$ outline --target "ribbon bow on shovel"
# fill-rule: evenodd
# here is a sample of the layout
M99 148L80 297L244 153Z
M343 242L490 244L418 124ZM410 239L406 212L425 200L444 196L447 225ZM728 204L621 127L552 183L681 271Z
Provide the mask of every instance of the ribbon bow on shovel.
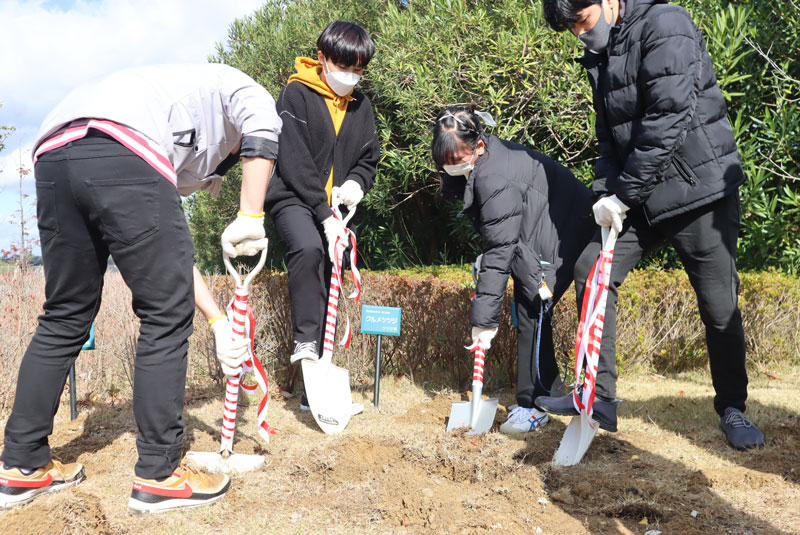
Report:
M554 465L571 466L580 462L598 431L599 423L592 418L596 379L603 326L614 247L617 237L616 229L603 227L602 232L602 249L598 259L592 268L587 278L576 339L575 354L575 374L578 379L584 371L584 379L582 392L577 379L572 394L574 406L580 412L580 416L573 416L564 434L552 461Z
M200 467L212 472L243 472L253 470L263 466L265 459L261 455L233 454L233 445L240 388L253 395L260 388L264 394L258 405L257 418L257 432L268 443L270 434L276 434L274 430L266 421L269 397L267 374L254 352L255 318L248 304L249 286L254 277L259 273L265 264L267 251L266 246L262 249L259 261L243 282L237 270L232 264L227 254L223 253L223 261L228 271L235 281L235 294L226 311L233 330L233 336L237 339L247 337L251 341L248 348L249 358L244 363L240 374L227 378L225 400L223 416L221 444L219 452L190 452L186 455L196 462ZM258 385L246 385L241 383L241 379L244 374L252 371Z
M354 206L343 220L338 207L341 203L337 187L333 187L331 209L336 218L343 221L345 231L344 235L337 237L334 245L335 257L332 268L324 330L323 351L321 358L317 361L305 360L301 362L305 390L312 416L323 432L327 434L335 434L344 430L352 416L363 410L363 405L353 402L350 386L349 371L332 363L340 294L343 285L342 272L342 260L348 245L352 245L350 256L350 268L352 272L355 289L349 297L358 302L361 290L361 278L356 265L357 258L355 233L346 226L355 213ZM349 347L352 334L349 319L346 314L347 325L340 346Z

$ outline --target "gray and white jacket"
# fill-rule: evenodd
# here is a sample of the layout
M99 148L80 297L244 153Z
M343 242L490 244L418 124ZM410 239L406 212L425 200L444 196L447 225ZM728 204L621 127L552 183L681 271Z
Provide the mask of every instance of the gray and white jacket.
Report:
M219 166L229 157L237 144L242 141L240 156L251 157L276 158L282 123L276 112L274 99L266 90L243 72L224 64L187 64L183 65L158 65L127 69L77 87L53 109L43 122L34 145L34 150L47 139L77 122L93 119L109 120L138 132L152 142L151 147L169 159L177 176L177 187L182 196L198 190L218 191L220 180Z

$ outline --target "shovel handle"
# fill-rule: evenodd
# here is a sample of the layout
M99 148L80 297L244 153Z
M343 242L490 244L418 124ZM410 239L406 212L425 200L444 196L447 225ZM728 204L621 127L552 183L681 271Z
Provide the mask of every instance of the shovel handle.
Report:
M265 264L267 252L267 248L265 246L261 251L261 255L258 262L243 281L240 276L237 269L233 266L228 255L223 250L223 262L228 272L233 278L237 287L241 287L248 288L250 283L255 276L255 275L259 273Z
M607 251L613 251L618 235L616 229L612 226L608 227L601 227L602 246L602 250Z
M485 361L485 349L482 341L479 340L476 345L474 352L475 352L473 375L473 380L472 382L473 386L479 385L483 386L483 380Z

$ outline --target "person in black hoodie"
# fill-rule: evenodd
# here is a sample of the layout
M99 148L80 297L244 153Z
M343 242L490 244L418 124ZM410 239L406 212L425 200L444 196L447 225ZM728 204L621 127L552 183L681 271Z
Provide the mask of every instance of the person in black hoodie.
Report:
M265 206L287 248L287 263L295 348L290 360L293 365L304 359L317 360L321 346L334 241L345 230L342 222L334 217L331 207L332 187L338 187L341 201L350 210L354 209L374 183L379 152L376 127L370 100L354 88L374 53L374 44L364 28L348 21L334 21L327 26L317 40L318 55L316 59L297 57L295 65L297 70L280 94L276 106L283 123L280 139L276 170L266 195Z
M572 282L574 262L594 233L594 223L591 217L591 193L570 171L550 158L518 144L485 134L478 114L471 109L451 106L440 113L434 126L432 152L433 160L441 171L442 196L463 200L463 209L460 214L470 218L482 237L482 250L476 294L473 300L470 319L473 342L481 340L488 351L497 332L500 310L509 275L513 278L518 321L518 364L517 403L500 429L503 433L522 435L546 425L550 417L534 408L534 399L549 392L559 376L553 341L552 308ZM536 360L537 344L540 355Z
M716 393L713 405L721 418L720 425L732 446L741 449L764 445L764 434L744 415L747 392L744 333L737 298L739 282L735 262L740 213L738 187L745 179L722 95L701 33L685 9L662 0L543 0L545 20L556 31L570 30L587 49L579 62L585 67L593 91L600 156L592 189L597 199L592 209L598 226L613 226L620 232L614 252L597 376L595 410L600 427L613 432L617 427L615 323L618 290L628 272L655 246L666 241L676 249L697 295L701 318L705 325L712 380ZM574 270L577 290L582 294L586 277L600 250L600 230L581 255ZM540 397L535 402L541 409L558 414L577 414L570 398Z

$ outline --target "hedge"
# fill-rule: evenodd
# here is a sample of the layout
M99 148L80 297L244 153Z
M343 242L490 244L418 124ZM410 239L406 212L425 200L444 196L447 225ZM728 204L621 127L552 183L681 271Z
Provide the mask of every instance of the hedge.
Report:
M401 337L382 337L382 369L385 374L405 374L417 382L429 382L438 386L465 387L471 375L471 359L464 347L469 341L469 323L470 296L474 287L467 268L432 267L413 271L363 272L363 291L360 304L400 307L403 311ZM699 316L694 293L684 271L637 270L630 274L620 291L617 362L621 372L634 369L665 373L685 371L708 366L704 330ZM743 314L749 367L757 369L776 364L800 364L800 279L773 271L742 274L739 303ZM286 273L263 273L254 280L250 300L257 318L257 352L268 369L281 382L287 379L289 355L293 347ZM335 347L334 359L350 370L353 383L367 383L373 372L377 337L360 334L360 308L349 300L345 308L341 306L337 341L341 338L345 323L343 314L348 313L354 334L350 348ZM511 325L512 288L510 283L501 314L500 330L488 354L486 381L491 388L514 383L517 340ZM574 292L570 289L556 308L554 318L556 351L560 366L566 361L571 367L577 318ZM210 281L218 295L230 298L232 288L226 278L215 277ZM198 322L197 330L208 331L203 322Z

